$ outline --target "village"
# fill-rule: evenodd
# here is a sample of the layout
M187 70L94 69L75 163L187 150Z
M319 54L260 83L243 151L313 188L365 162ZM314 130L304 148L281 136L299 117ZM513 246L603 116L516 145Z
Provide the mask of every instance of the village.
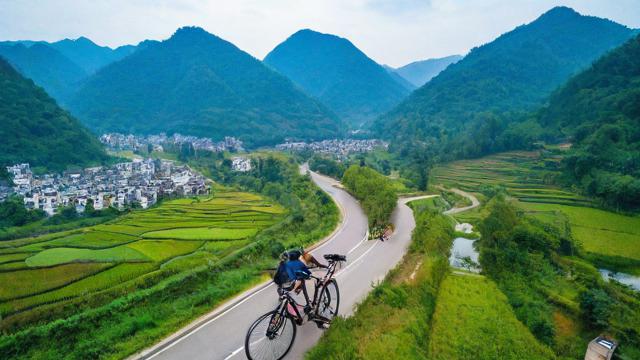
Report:
M209 193L209 187L205 178L185 165L180 165L168 160L136 159L130 162L122 162L109 167L94 167L76 171L68 171L61 174L49 174L37 175L32 172L29 164L25 163L6 167L14 186L0 188L0 202L12 194L22 195L26 209L40 209L52 216L62 207L75 206L77 212L82 213L90 200L95 210L113 207L121 210L127 207L135 207L148 208L164 197L201 195Z
M343 158L350 154L359 153L370 152L378 148L384 149L388 149L388 143L377 139L366 139L362 140L356 139L333 139L314 142L288 142L276 145L276 149L280 151L292 151L296 152L301 151L311 151L315 153L320 153L330 155L339 159Z
M119 150L144 151L149 152L153 151L158 152L164 152L167 146L181 147L184 144L188 144L196 150L203 150L215 152L221 152L226 151L235 152L239 152L243 151L243 142L234 137L225 136L223 141L215 142L210 138L201 138L193 136L187 136L176 133L168 137L166 133L145 136L139 135L115 133L107 133L100 136L100 141L111 150Z

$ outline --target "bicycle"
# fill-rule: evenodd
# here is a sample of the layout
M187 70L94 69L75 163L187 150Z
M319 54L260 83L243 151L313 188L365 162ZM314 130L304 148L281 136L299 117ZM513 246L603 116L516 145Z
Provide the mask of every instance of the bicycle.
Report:
M337 316L340 302L338 286L334 276L337 264L346 261L346 255L328 254L323 256L328 262L324 276L320 277L312 275L306 275L301 287L306 302L305 306L298 304L290 293L290 289L278 287L279 303L275 309L261 316L250 326L245 339L245 354L249 360L260 360L265 359L280 360L290 351L295 339L297 326L304 324L305 314L309 321L314 321L321 328L325 328ZM310 300L306 285L306 280L314 278L314 293L313 300Z

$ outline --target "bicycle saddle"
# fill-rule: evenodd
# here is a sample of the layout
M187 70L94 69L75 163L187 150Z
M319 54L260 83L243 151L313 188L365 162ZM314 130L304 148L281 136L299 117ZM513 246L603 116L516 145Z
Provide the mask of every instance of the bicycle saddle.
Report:
M331 261L346 261L346 256L337 254L325 254L324 257L326 260Z

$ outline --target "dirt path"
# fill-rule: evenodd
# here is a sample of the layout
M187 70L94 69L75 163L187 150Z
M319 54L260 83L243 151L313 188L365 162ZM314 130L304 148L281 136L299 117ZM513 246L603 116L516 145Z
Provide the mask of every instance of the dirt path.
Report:
M473 203L467 207L452 208L442 213L446 215L451 215L466 211L475 208L479 206L480 204L479 200L475 196L471 194L456 188L451 188L446 191L450 191L467 198Z

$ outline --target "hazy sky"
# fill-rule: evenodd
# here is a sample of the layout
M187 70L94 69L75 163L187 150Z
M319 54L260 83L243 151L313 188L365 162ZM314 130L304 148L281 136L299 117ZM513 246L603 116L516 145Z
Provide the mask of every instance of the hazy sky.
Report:
M299 29L307 28L346 37L377 62L398 66L420 59L465 53L471 48L487 42L521 24L531 21L550 8L559 5L569 6L584 14L608 18L633 28L640 28L640 0L421 0L243 0L221 1L187 0L61 0L56 1L36 0L0 0L0 40L32 39L48 41L86 36L99 44L113 47L125 44L134 44L145 39L167 39L179 26L196 25L229 41L256 57L263 58L274 46Z

